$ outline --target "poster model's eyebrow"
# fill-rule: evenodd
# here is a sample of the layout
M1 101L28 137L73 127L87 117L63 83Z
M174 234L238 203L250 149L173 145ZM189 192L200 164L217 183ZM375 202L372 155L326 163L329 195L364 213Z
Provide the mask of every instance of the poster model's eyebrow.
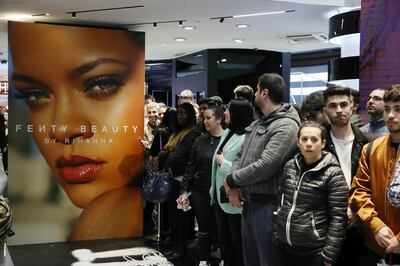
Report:
M45 83L38 79L31 76L17 73L13 73L11 79L12 82L20 82L29 83L33 85L46 86Z
M131 66L127 62L116 59L108 58L101 58L84 64L83 65L72 70L68 73L68 77L72 79L80 76L94 69L98 66L104 64L118 64L122 65L126 67L130 67Z

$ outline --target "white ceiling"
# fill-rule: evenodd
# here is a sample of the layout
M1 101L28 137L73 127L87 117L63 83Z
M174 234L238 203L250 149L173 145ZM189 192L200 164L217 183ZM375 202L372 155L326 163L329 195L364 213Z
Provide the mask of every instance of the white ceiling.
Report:
M175 20L185 20L184 25L196 26L196 29L191 31L185 30L176 23L159 24L155 29L152 24L127 27L131 30L144 31L146 35L146 60L167 59L209 48L242 48L261 49L288 52L293 52L334 47L331 43L320 42L301 44L290 44L278 36L314 33L322 33L328 36L328 17L343 11L347 7L352 7L360 4L360 0L246 0L144 0L10 0L0 0L0 54L0 59L7 59L7 19L12 15L29 15L49 12L50 16L19 18L10 19L20 21L39 21L78 24L103 25L115 25L141 23L148 23ZM295 12L262 16L239 18L227 18L223 23L209 18L236 15L278 11L282 10L295 10ZM141 8L103 11L77 14L77 19L72 19L71 15L66 12L128 6L145 5ZM235 25L243 23L251 26L246 29L239 29ZM233 43L233 38L242 38L246 40L241 44ZM184 37L188 39L184 42L176 42L173 37Z

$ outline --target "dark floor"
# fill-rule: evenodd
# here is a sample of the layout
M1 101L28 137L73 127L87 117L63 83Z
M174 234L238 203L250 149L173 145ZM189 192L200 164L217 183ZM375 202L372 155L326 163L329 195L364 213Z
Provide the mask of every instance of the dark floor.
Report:
M104 251L137 247L147 247L155 249L161 252L166 257L176 266L193 266L197 265L198 261L196 257L197 252L196 241L194 240L188 242L186 254L182 257L173 259L168 256L172 254L175 247L169 243L163 243L159 244L148 239L150 237L141 237L143 238L127 239L114 239L100 240L80 241L62 242L22 245L9 246L9 251L15 266L69 266L78 260L72 256L71 251L78 249L89 249L94 252ZM212 263L213 266L218 266L219 260L215 258Z
M181 257L176 259L169 257L169 256L176 247L167 242L165 243L157 244L157 242L153 242L157 247L156 249L160 250L164 255L166 257L176 266L194 266L198 265L197 250L197 243L196 239L188 241L187 245L187 249L185 255ZM220 262L220 257L219 250L215 250L215 246L212 256L213 258L211 262L212 266L218 266ZM154 236L147 236L146 239L151 242L152 242L151 238Z

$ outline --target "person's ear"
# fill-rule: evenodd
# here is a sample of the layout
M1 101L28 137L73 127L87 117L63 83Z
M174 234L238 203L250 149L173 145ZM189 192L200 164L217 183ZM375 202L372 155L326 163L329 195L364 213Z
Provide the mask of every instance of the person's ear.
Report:
M357 111L359 108L359 104L353 104L352 109L353 111Z
M326 144L326 140L324 140L326 139L322 140L322 143L321 148L324 149Z
M262 91L262 95L264 98L268 96L269 96L269 90L267 89L263 89Z
M327 116L327 112L326 107L323 107L322 111L323 115Z

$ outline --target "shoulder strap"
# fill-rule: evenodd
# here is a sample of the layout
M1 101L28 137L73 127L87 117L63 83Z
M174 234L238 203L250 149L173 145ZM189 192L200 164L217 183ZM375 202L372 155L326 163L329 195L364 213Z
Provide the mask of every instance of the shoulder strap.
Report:
M372 139L372 141L368 143L366 154L366 163L369 168L369 162L372 146L374 141Z

